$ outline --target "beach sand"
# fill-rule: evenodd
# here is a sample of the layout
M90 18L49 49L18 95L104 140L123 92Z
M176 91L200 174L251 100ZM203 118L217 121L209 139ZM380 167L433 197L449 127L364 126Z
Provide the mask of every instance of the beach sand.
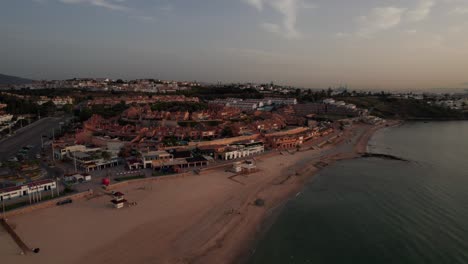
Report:
M306 181L319 169L313 165L318 162L331 163L340 159L357 157L359 152L364 152L368 141L377 128L360 124L357 128L347 132L333 144L328 145L321 149L279 154L256 159L259 172L245 176L229 177L234 174L220 170L214 170L204 174L170 180L144 184L132 184L118 190L126 194L125 198L130 202L137 202L137 206L117 210L112 208L110 203L111 197L104 193L88 200L81 200L69 205L51 208L13 217L9 221L29 247L40 247L40 253L23 256L14 253L20 250L8 250L8 254L1 254L3 263L27 264L32 263L38 264L73 263L101 264L108 263L237 263L249 253L257 238L262 224L273 210L300 191ZM252 204L258 198L265 199L265 206L257 207ZM2 236L0 236L0 247L4 244Z

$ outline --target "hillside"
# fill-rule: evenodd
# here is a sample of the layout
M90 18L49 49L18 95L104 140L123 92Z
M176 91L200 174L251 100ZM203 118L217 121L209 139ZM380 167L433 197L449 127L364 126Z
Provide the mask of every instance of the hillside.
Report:
M13 76L8 75L0 74L0 85L4 85L21 84L27 84L32 82L32 80L24 78Z

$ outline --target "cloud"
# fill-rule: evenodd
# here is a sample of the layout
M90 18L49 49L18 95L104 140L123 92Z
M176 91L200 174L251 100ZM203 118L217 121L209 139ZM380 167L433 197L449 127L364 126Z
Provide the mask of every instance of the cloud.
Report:
M464 15L468 14L468 7L455 7L452 11L451 13L454 14L460 15Z
M339 33L334 34L334 37L338 39L343 39L351 36L351 34L342 32L337 32Z
M126 11L130 9L122 4L123 0L60 0L60 2L67 4L86 4L90 5L104 8L115 11Z
M357 22L358 20L359 28L357 34L360 36L369 37L369 36L378 32L388 30L397 26L401 23L403 14L408 10L404 8L390 7L379 7L372 9L369 15L365 16L358 17Z
M262 23L261 27L268 32L277 34L289 39L300 38L301 34L297 28L297 23L298 11L301 7L303 9L316 8L316 6L305 2L301 0L242 0L259 11L263 11L267 5L282 16L282 21L278 23Z
M280 34L281 32L281 27L279 25L271 23L262 23L260 26L266 31L272 33Z
M250 5L254 7L258 10L260 11L263 10L263 1L265 0L242 0L245 2Z
M131 18L142 21L154 21L155 19L155 17L151 16L146 16L142 15L140 16L131 16Z
M430 14L435 3L433 0L421 0L419 4L415 9L411 10L409 10L406 14L406 19L411 22L417 22L425 20Z

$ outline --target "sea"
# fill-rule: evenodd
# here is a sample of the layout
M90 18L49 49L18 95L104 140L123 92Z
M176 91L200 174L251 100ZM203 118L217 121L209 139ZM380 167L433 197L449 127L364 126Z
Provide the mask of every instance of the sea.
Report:
M406 263L443 264L468 263L468 121L458 121L456 122L409 122L397 127L387 128L376 133L369 143L368 150L372 152L393 155L409 161L403 161L375 158L363 158L341 161L323 170L308 183L299 195L287 202L273 223L258 242L248 263L253 264L286 264L290 263L337 264L353 263L366 264Z

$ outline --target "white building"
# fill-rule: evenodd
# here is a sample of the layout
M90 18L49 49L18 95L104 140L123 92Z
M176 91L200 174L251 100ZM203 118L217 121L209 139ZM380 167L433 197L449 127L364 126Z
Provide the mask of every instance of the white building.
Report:
M235 144L231 145L223 152L219 154L218 155L218 159L225 160L231 160L240 158L244 158L250 156L262 153L264 152L264 146L263 142L251 142L249 143L239 144Z
M271 103L269 104L280 105L296 105L298 103L296 98L266 98L263 100L267 100Z
M57 188L56 182L48 179L43 180L32 182L27 184L0 189L0 201L8 200L20 197L27 196L34 193L46 191L50 191Z
M70 145L72 146L68 146L58 147L54 148L54 154L55 158L61 160L65 158L65 157L72 158L73 158L73 153L78 152L82 152L86 153L89 152L93 152L101 150L101 148L88 148L87 146L83 145Z
M118 166L120 162L119 157L110 155L109 159L103 158L102 151L90 152L81 152L73 152L72 158L77 167L82 169L86 172L94 171L99 170L106 168Z

